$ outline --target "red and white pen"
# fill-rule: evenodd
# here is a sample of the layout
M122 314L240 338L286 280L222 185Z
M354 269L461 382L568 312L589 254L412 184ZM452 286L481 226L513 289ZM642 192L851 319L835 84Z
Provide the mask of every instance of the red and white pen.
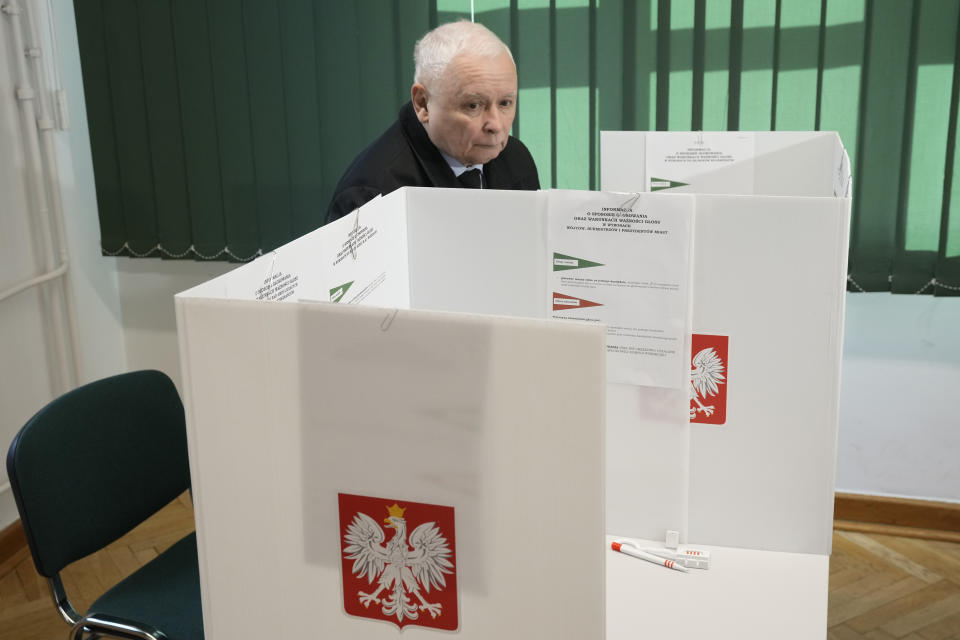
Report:
M612 549L621 553L678 571L685 572L689 572L686 568L674 562L673 560L661 558L641 550L627 543L623 543L619 541L614 541L610 544Z

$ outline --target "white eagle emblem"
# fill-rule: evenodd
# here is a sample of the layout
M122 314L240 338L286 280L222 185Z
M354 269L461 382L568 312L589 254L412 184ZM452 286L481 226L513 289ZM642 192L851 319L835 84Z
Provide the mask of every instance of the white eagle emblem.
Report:
M398 624L406 620L416 620L421 612L427 611L434 619L441 615L442 604L428 602L422 592L429 594L431 589L442 590L446 585L444 574L451 574L454 566L450 561L451 552L446 539L433 521L416 526L407 539L406 522L403 516L405 509L395 504L388 508L389 516L383 521L396 532L384 546L385 534L383 529L372 517L358 511L344 534L344 557L353 561L352 573L359 578L366 576L370 584L377 580L377 588L371 593L357 592L360 603L366 608L372 603L380 605L383 615L396 618Z
M712 346L698 352L692 361L690 398L697 406L690 406L690 419L696 418L698 412L702 412L708 417L712 415L715 409L714 405L706 405L700 400L707 401L709 396L716 396L719 391L719 385L724 384L724 364Z

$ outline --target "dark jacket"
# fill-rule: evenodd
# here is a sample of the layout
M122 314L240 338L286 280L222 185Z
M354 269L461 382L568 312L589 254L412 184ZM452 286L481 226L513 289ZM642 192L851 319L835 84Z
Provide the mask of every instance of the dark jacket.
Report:
M442 155L430 140L425 129L417 118L412 104L408 102L400 110L397 121L355 158L337 185L326 215L327 223L342 217L380 194L385 195L403 186L422 186L456 188L462 187ZM511 136L502 152L493 160L485 164L483 170L485 187L495 189L535 190L540 188L537 170L531 154L521 142Z

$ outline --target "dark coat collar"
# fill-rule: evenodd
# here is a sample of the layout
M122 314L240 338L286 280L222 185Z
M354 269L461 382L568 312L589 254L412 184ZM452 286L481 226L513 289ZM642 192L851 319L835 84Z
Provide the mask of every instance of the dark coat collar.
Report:
M417 117L411 102L407 102L400 110L398 117L404 135L410 142L410 146L418 162L435 187L456 188L461 186L447 162L430 139L424 127Z

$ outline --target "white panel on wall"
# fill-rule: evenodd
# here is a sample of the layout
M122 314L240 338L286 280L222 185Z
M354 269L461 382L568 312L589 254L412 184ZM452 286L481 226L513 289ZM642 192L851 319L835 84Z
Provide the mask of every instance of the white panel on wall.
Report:
M838 491L960 502L960 409L956 400L960 386L960 298L939 298L878 293L848 293L847 300L836 486Z
M174 302L174 295L233 269L238 265L221 262L202 262L153 259L116 258L116 263L127 367L132 370L148 368L162 370L181 388Z

